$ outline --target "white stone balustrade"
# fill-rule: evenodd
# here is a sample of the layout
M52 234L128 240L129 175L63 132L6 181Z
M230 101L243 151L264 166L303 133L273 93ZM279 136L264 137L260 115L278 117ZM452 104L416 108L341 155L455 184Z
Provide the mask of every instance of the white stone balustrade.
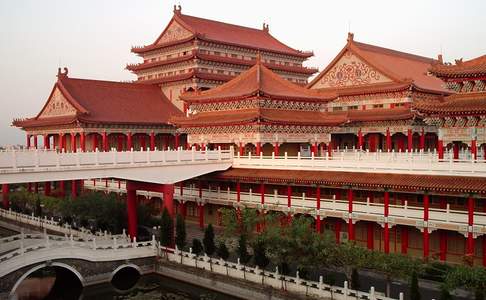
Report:
M193 150L141 151L129 151L119 152L113 149L109 152L79 152L59 153L55 151L34 149L26 150L16 150L0 151L0 184L9 183L34 182L114 177L130 180L158 183L172 183L219 170L224 170L230 167L233 157L233 150L215 150L197 151Z
M435 175L469 176L486 177L486 160L480 159L452 159L452 153L446 153L444 159L438 159L437 153L433 152L367 152L355 150L347 151L333 152L331 156L328 155L316 157L312 156L306 157L299 155L292 157L285 154L282 156L251 156L251 154L244 156L237 155L234 159L232 166L236 168L247 168L270 169L327 171L337 171L379 173L410 174Z
M181 264L206 270L206 271L218 274L269 286L279 290L285 286L287 291L308 296L325 299L347 300L356 299L385 300L389 300L393 299L375 291L374 287L371 287L369 292L358 291L348 288L348 284L346 281L343 287L329 285L324 283L321 275L319 282L301 279L298 275L298 271L295 277L279 274L278 269L274 272L267 271L263 271L257 267L250 267L240 264L239 262L235 263L218 259L210 258L206 256L197 256L191 252L187 252L171 249L160 248L160 252L166 252L166 256L168 260L174 263ZM403 299L403 293L399 293L399 299Z

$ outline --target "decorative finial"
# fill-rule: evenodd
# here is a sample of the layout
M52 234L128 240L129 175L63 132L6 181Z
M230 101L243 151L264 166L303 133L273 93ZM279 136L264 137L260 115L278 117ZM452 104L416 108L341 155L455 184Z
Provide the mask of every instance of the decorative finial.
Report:
M348 42L352 42L354 39L354 33L350 32L348 32L347 42L348 40Z
M69 68L65 67L63 68L64 72L61 72L61 68L58 68L58 72L57 75L58 79L60 77L67 77L68 73L68 69Z
M173 12L176 14L180 14L181 12L181 5L174 5L173 8Z
M461 59L455 59L455 64L458 65L462 65L463 61L463 58L459 58Z
M438 57L438 62L441 64L443 64L443 58L442 54L439 54Z
M263 31L267 32L268 34L269 30L269 24L266 24L264 21L263 26Z

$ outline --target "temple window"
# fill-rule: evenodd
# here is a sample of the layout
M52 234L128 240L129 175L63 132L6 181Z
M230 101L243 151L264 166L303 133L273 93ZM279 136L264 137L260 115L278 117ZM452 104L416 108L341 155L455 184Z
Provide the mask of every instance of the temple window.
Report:
M374 104L373 107L373 108L377 109L375 108L382 108L385 106L382 104Z
M214 55L218 55L217 56L221 55L221 53L217 51L214 51Z
M358 105L353 105L355 106L348 106L348 110L357 110L358 109Z
M405 107L405 103L397 103L396 102L395 107Z
M173 56L171 55L167 55L166 58L169 59Z
M231 54L232 59L233 58L237 58L237 54Z
M332 111L342 111L343 109L343 107L333 107Z
M220 74L224 74L224 70L217 70L217 73Z

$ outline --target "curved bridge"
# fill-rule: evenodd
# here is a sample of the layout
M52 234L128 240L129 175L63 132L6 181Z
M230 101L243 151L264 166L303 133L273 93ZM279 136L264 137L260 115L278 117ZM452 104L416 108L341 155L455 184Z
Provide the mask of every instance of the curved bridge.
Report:
M125 267L130 267L135 269L141 274L153 272L157 253L157 243L154 238L148 242L130 242L128 238L119 238L107 239L101 238L97 240L86 241L81 238L65 237L46 235L41 239L37 236L23 240L19 247L0 256L0 297L13 294L22 281L30 274L45 267L56 267L75 275L83 286L110 281L114 274Z

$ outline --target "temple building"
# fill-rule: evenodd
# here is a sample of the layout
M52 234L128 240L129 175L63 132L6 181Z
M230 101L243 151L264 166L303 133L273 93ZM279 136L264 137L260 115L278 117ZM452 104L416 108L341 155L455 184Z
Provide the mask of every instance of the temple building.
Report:
M445 81L448 88L457 93L443 98L438 102L433 102L421 101L415 104L416 108L426 116L425 121L432 126L436 126L439 132L440 148L446 147L453 150L453 159L465 158L468 159L486 158L486 131L485 127L486 123L486 55L468 61L456 60L455 64L444 64L439 56L439 61L430 68L430 72ZM469 151L460 153L461 148L471 149ZM470 154L466 156L460 154Z
M123 194L129 192L131 201L128 215L136 215L135 194L139 201L160 208L163 202L203 228L207 223L220 224L220 207L255 207L260 214L275 213L288 220L300 216L310 218L317 232L331 232L338 243L349 239L371 250L400 253L455 263L486 264L486 178L466 172L485 163L486 125L486 56L450 65L438 60L358 42L349 33L346 45L329 65L307 85L307 80L318 69L304 67L303 62L313 54L290 48L270 35L267 24L260 30L185 15L176 6L172 19L152 45L131 49L143 58L143 63L127 66L138 78L137 82L127 83L71 78L66 70L59 73L51 93L37 117L14 120L13 124L27 133L27 147L54 149L61 151L142 151L160 149L234 149L233 167L225 171L210 173L171 185L114 180L103 178L103 186L97 185L93 178L85 178L85 187ZM461 175L446 174L433 169L429 164L457 168L464 165L466 169ZM359 170L365 163L395 168L366 171ZM329 169L328 162L348 169ZM51 187L49 182L43 190L48 193ZM42 146L38 141L38 136L43 136ZM77 184L73 182L75 197Z
M412 103L421 99L431 103L437 101L444 95L450 94L441 80L430 74L428 70L436 60L429 58L380 47L355 41L354 34L349 33L346 45L322 72L309 83L308 88L326 93L334 93L338 96L326 106L328 112L344 113L353 114L367 111L368 119L343 126L332 133L332 143L334 148L358 148L360 139L364 139L363 147L372 151L381 150L410 151L418 149L435 149L437 139L437 129L425 123L412 109Z
M158 85L167 97L171 101L181 110L185 110L183 103L179 101L179 95L185 91L198 90L205 90L219 85L232 79L255 64L256 54L260 53L265 65L289 81L306 86L308 78L318 69L304 67L302 63L314 54L310 52L303 52L292 48L279 41L270 34L268 24L264 24L262 29L250 28L187 15L183 14L180 6L174 6L174 15L159 37L150 45L132 48L132 52L143 58L143 63L127 65L127 69L137 75L138 82Z

